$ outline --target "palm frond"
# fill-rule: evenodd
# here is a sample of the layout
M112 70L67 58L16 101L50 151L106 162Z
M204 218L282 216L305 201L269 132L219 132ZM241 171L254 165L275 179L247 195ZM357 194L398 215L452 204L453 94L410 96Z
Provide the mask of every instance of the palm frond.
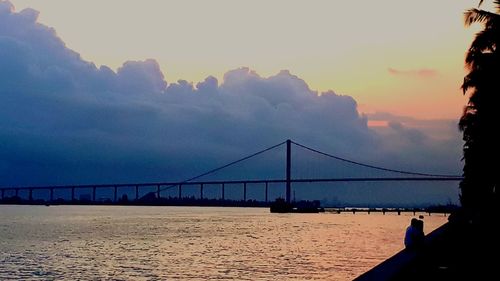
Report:
M461 88L462 90L464 95L471 90L474 90L481 82L481 72L477 70L474 70L464 77L463 84L462 83Z
M495 53L487 52L476 52L472 53L468 53L466 57L466 64L467 68L471 71L489 69L496 63L498 62L497 56Z
M474 23L486 23L493 20L494 19L500 15L488 11L476 9L474 8L467 10L464 14L464 23L466 26L470 26Z
M498 34L499 32L495 29L491 28L487 28L477 33L472 43L471 44L466 57L466 63L469 64L474 58L476 53L491 52L495 51L499 42L498 41Z
M476 83L475 82L473 78L472 78L470 74L465 77L464 76L464 81L461 87L462 90L464 95L468 92L468 90L474 87Z

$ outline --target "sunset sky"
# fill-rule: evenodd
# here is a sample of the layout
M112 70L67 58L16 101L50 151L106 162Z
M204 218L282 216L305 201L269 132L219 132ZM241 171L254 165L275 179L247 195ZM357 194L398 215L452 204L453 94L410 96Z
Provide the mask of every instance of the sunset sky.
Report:
M273 75L284 69L305 80L313 90L323 91L330 90L355 97L362 111L367 113L378 111L422 118L458 118L465 100L460 93L459 87L464 74L463 56L475 30L463 28L462 15L465 9L477 5L477 1L466 0L418 1L383 0L379 1L342 1L320 0L315 1L275 0L236 1L232 0L197 1L189 0L139 1L108 0L62 1L12 0L18 11L30 7L40 11L39 22L54 28L68 47L80 53L85 60L117 69L125 61L152 58L158 61L167 81L188 80L196 83L211 75L221 79L226 71L245 66L264 76Z
M466 100L459 89L464 75L464 54L479 26L464 28L463 14L466 9L477 6L477 1L453 0L431 1L330 1L255 0L171 1L70 1L0 0L0 186L181 180L236 159L247 154L289 139L347 158L384 167L428 173L461 175L462 142L457 123ZM282 177L282 163L275 159L244 167L242 176L269 177ZM458 188L456 182L421 193L418 201L457 201ZM417 200L416 194L403 192L397 196L386 190L381 196L391 193L395 200ZM314 172L330 165L320 161L319 169L308 169ZM303 165L310 158L294 158ZM345 173L355 173L351 166ZM377 198L367 193L366 198Z

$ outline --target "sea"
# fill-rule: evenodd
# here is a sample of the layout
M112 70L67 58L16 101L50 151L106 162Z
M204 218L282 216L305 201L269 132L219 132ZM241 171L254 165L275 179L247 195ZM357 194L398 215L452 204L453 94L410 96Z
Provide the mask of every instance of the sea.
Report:
M414 213L395 214L365 213L273 214L266 208L188 207L112 206L34 206L0 205L0 280L351 280L403 249L403 237ZM424 230L426 234L448 221L447 217L443 215L416 214L424 216Z

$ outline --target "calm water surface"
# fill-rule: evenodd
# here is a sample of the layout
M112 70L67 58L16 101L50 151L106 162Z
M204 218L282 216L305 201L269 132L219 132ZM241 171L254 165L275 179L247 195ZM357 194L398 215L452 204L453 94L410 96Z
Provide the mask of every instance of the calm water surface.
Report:
M350 280L402 249L404 231L412 216L408 215L356 214L270 214L268 209L248 208L156 207L90 206L0 206L0 280L336 280ZM429 232L446 222L446 217L434 215L425 217L425 233Z

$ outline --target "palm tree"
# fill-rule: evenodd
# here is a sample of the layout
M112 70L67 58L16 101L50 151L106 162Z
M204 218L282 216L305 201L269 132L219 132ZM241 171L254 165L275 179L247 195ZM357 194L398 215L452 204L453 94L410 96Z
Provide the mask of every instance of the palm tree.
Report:
M459 127L463 134L464 145L463 152L464 158L463 180L460 184L462 207L474 210L490 210L495 206L499 207L500 171L500 141L498 137L500 130L500 64L498 48L500 39L500 0L495 0L496 12L492 12L478 9L470 9L465 12L465 25L469 26L475 23L481 23L485 28L477 33L466 55L465 62L469 72L465 77L462 87L464 95L470 93L468 102L459 123ZM483 1L479 1L479 8Z

